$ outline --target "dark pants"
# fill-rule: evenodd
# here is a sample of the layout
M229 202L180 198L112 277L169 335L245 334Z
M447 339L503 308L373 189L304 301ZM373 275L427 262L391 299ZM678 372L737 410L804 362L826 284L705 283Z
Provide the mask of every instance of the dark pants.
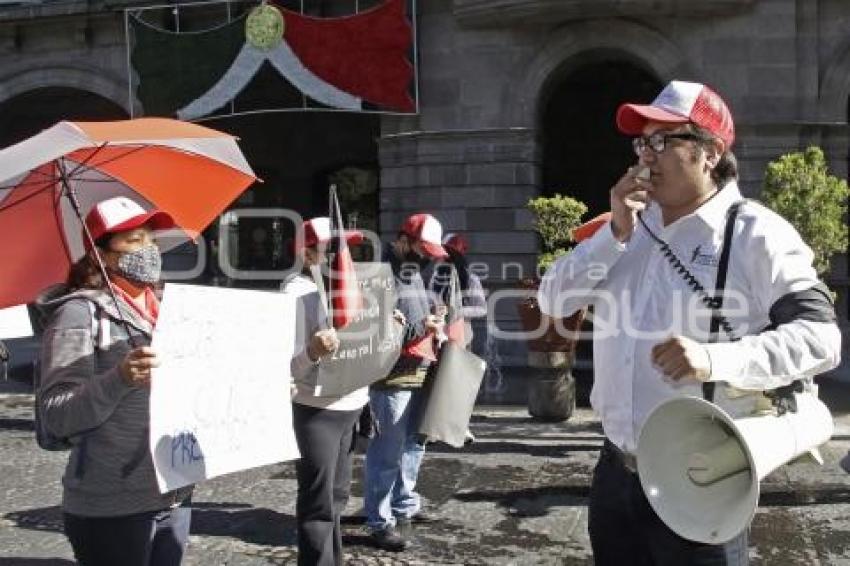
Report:
M298 536L298 565L341 565L343 561L340 516L348 500L351 477L351 455L353 427L362 410L340 411L321 409L293 403L293 424L301 457L296 463L298 490L296 509Z
M646 499L637 474L627 469L617 454L605 443L594 471L590 494L589 517L589 532L596 566L693 566L745 566L748 562L747 531L723 545L708 545L687 540L680 537L667 527L655 513Z
M181 563L188 540L191 518L191 509L188 505L157 512L149 512L117 517L85 517L64 513L64 531L72 546L76 560L83 566L177 566Z

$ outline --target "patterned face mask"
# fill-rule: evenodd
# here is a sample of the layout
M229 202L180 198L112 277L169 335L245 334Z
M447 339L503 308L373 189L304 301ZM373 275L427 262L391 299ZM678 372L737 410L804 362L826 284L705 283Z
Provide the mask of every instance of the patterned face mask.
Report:
M160 278L162 265L162 260L159 249L155 244L150 244L132 252L122 253L118 260L117 271L124 277L132 282L146 284L152 284L157 282Z

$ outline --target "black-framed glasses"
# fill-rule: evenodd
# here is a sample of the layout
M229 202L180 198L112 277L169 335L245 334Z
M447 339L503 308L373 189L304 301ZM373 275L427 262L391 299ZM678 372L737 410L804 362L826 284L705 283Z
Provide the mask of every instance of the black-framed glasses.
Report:
M649 147L653 152L661 154L665 149L668 139L678 139L700 141L705 141L704 137L694 133L682 132L684 133L673 133L657 132L647 136L642 136L633 138L632 143L635 153L639 156Z

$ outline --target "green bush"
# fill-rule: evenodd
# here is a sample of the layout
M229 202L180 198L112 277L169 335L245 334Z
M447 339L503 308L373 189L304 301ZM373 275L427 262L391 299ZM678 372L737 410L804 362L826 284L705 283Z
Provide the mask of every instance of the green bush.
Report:
M767 167L761 198L766 205L789 221L798 231L803 239L814 252L814 266L819 274L827 273L832 254L846 252L848 245L848 231L845 219L847 209L848 187L847 182L829 174L823 152L820 148L813 146L802 152L789 153L770 163Z
M587 205L573 198L561 195L556 195L551 197L540 197L530 200L526 206L534 216L534 227L541 239L542 246L541 253L538 257L538 273L542 273L560 256L566 253L572 248L574 242L572 234L573 230L581 224L581 218L587 211Z

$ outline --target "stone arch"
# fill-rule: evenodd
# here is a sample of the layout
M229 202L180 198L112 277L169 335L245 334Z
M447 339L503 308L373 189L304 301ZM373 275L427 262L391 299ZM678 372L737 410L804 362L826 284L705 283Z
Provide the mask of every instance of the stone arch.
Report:
M100 69L93 69L78 67L43 67L39 68L31 68L18 72L9 73L0 77L0 105L16 97L41 88L62 87L71 88L95 94L112 102L123 109L129 116L130 110L128 91L128 86L125 78L111 75Z
M656 30L622 19L584 22L566 26L550 38L530 64L520 80L516 81L509 97L509 113L512 126L536 127L541 101L545 97L547 86L565 73L586 62L588 57L608 56L612 54L646 68L663 83L673 78L687 79L695 74L687 64L685 55L679 47Z

